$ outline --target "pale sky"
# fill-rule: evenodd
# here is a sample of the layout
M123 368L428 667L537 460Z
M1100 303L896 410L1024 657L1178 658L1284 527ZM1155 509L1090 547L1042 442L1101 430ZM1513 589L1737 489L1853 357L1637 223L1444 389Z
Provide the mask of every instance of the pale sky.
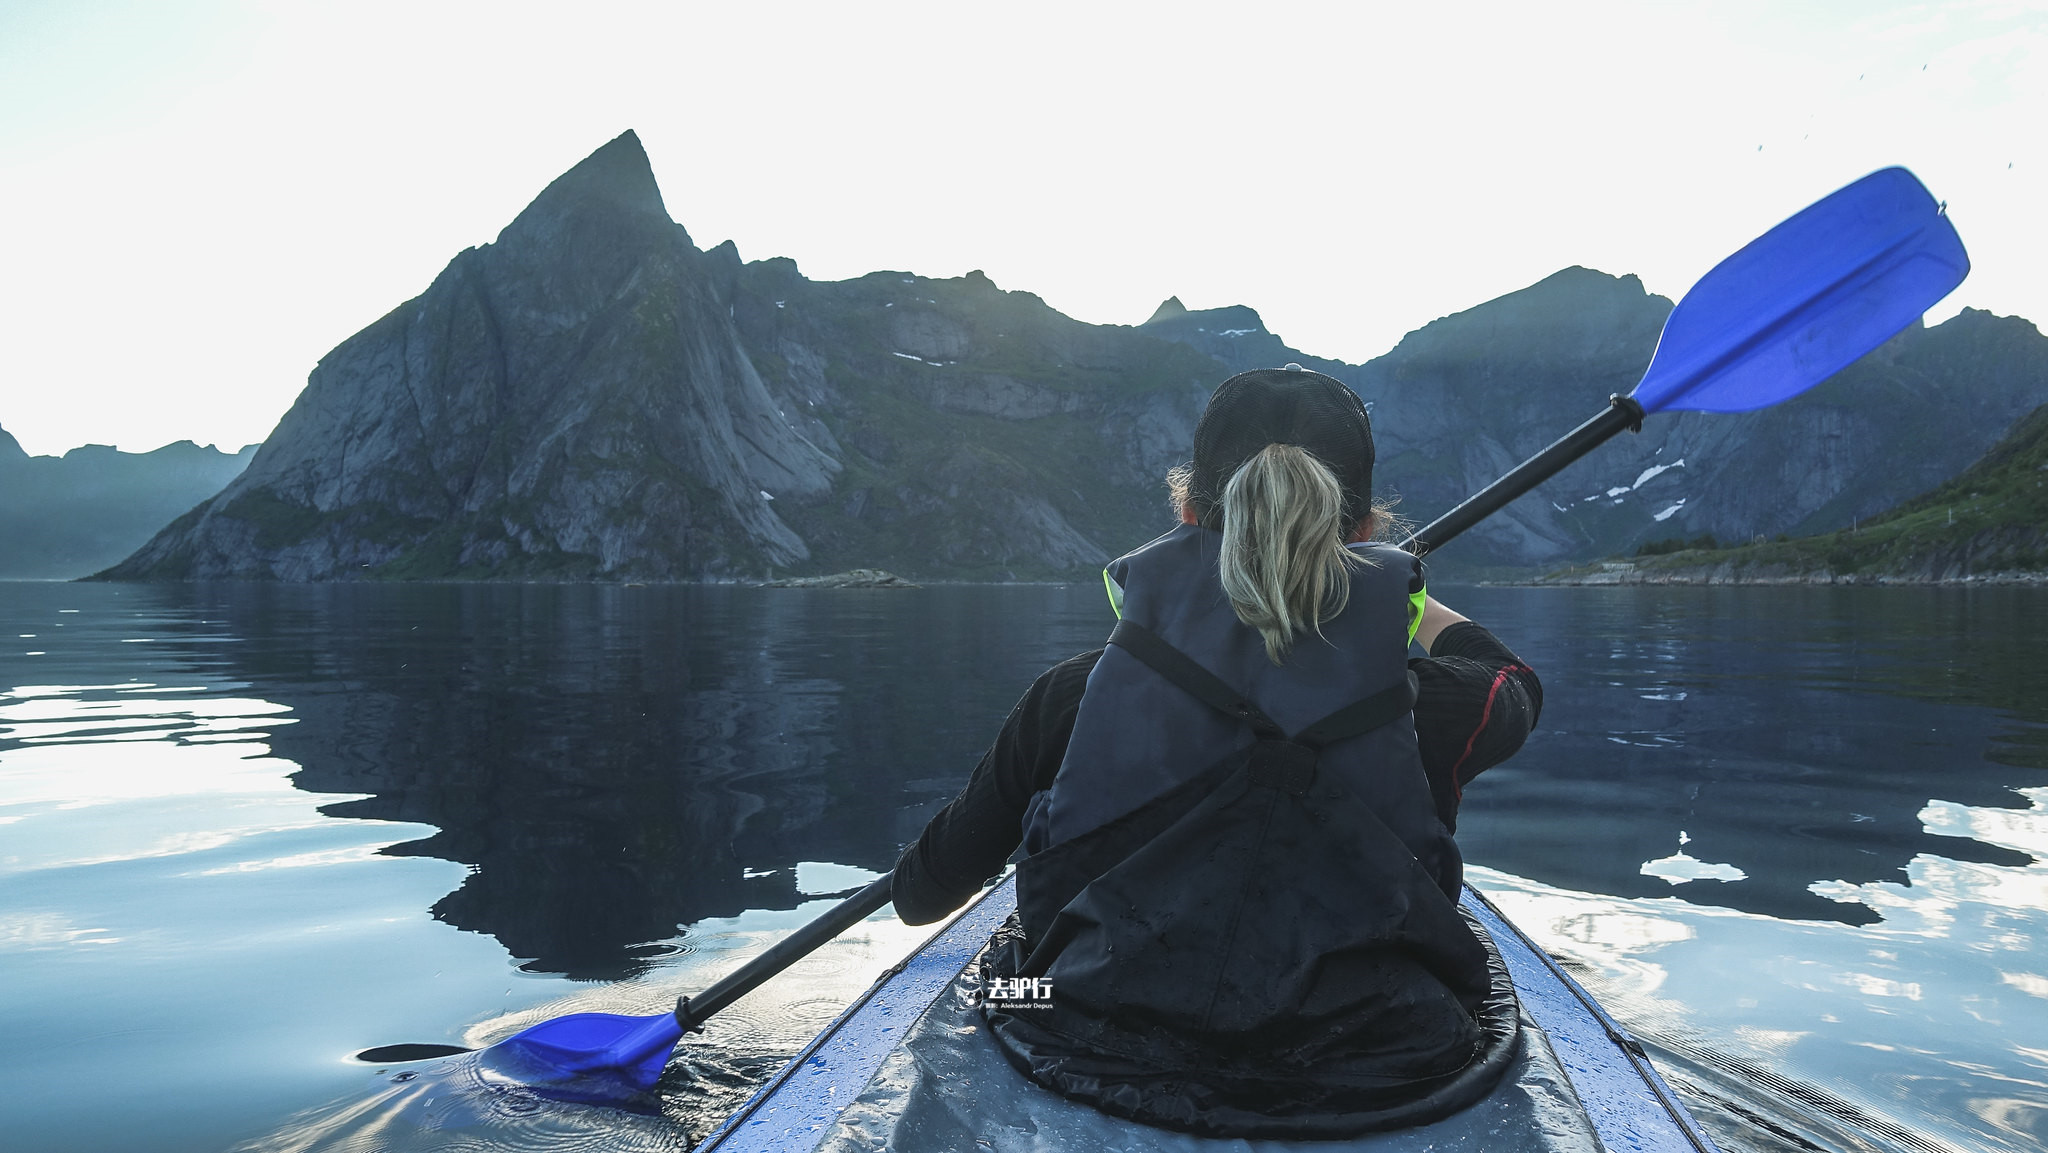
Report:
M1171 294L1195 309L1248 303L1294 347L1355 362L1386 352L1406 331L1576 264L1638 276L1673 299L1720 259L1804 204L1878 167L1906 164L1947 204L1976 268L1930 322L1969 306L2048 321L2048 0L1316 4L592 3L0 0L0 424L38 455L96 442L141 452L181 438L233 448L265 438L328 349L426 286L459 249L488 242L549 180L627 127L643 139L671 212L702 248L732 238L745 259L790 256L814 280L895 268L943 278L976 269L1086 322L1136 324Z

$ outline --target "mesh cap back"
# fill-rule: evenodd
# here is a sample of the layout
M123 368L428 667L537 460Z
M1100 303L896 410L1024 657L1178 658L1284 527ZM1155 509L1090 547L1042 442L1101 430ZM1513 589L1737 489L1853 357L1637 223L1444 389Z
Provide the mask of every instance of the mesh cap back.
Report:
M1224 486L1243 463L1271 444L1292 444L1304 448L1332 470L1343 489L1346 521L1360 520L1370 512L1374 447L1369 419L1362 400L1340 380L1291 364L1283 369L1254 369L1229 378L1214 391L1195 432L1191 495L1205 524L1220 505Z

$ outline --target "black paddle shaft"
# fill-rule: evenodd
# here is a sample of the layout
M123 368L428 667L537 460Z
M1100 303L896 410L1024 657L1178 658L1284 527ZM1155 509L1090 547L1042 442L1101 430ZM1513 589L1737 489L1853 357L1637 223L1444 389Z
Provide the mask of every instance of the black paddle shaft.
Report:
M1427 554L1625 429L1640 430L1645 411L1634 399L1617 395L1610 398L1610 406L1411 537L1402 546L1418 556ZM680 998L674 1014L686 1032L701 1030L702 1023L840 933L880 909L891 900L891 877L883 876L697 996Z
M1400 546L1418 557L1427 555L1625 429L1639 432L1646 411L1633 398L1614 394L1607 408L1408 538Z
M1427 554L1625 429L1639 430L1646 412L1633 398L1612 396L1609 407L1409 538L1402 546L1418 556ZM702 1023L890 901L892 878L884 875L697 996L680 998L674 1014L686 1032L701 1030Z
M796 931L697 996L680 998L674 1014L685 1032L700 1031L702 1023L856 923L874 913L890 901L892 877L885 875Z

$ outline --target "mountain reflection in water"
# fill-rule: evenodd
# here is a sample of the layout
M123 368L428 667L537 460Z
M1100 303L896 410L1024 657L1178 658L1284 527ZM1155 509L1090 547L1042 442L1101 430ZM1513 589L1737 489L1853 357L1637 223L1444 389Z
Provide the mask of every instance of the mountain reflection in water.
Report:
M370 794L324 808L329 815L429 823L440 831L386 851L439 857L471 866L469 878L432 909L437 919L499 939L529 970L608 979L640 972L679 926L754 909L790 909L820 889L799 884L799 862L827 862L884 872L935 805L956 790L1015 697L1042 666L1072 653L1047 635L1073 632L1061 590L1046 590L1032 614L987 616L972 590L790 590L443 585L397 588L246 587L214 610L252 642L237 653L237 672L290 704L299 722L273 735L274 752L303 766L292 781L307 791ZM1009 675L962 676L959 670L994 667Z
M290 706L299 721L272 736L275 753L304 767L292 779L307 791L370 794L326 807L330 815L421 822L440 832L390 849L469 864L471 877L433 909L442 921L495 936L534 970L603 979L644 969L643 947L699 919L796 905L798 861L832 861L880 872L964 778L1014 699L1044 665L1100 642L1107 616L1090 589L791 590L444 585L401 588L247 586L211 611L250 643L236 647L234 672ZM1468 789L1459 835L1468 859L1561 887L1620 896L1666 896L1775 916L1869 924L1879 918L1858 887L1903 880L1916 857L2018 867L2030 853L1921 816L1930 800L1976 809L2025 808L2014 787L2047 780L2048 697L2031 639L2048 634L2009 617L2042 599L2026 590L1477 590L1445 595L1494 628L1540 671L1549 689L1539 731L1521 754Z

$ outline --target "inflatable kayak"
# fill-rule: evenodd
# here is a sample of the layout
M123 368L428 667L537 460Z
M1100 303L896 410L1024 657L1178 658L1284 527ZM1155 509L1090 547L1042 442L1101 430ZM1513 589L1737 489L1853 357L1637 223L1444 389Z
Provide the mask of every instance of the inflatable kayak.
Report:
M998 1050L974 1002L979 982L972 962L1015 905L1014 882L1008 879L986 893L911 957L884 975L697 1148L697 1153L954 1153L1197 1153L1210 1150L1282 1151L1587 1150L1706 1153L1715 1149L1630 1037L1564 972L1478 893L1467 886L1463 903L1493 937L1521 995L1522 1049L1502 1083L1482 1102L1433 1124L1341 1141L1236 1140L1193 1136L1122 1121L1043 1089L1013 1069Z

